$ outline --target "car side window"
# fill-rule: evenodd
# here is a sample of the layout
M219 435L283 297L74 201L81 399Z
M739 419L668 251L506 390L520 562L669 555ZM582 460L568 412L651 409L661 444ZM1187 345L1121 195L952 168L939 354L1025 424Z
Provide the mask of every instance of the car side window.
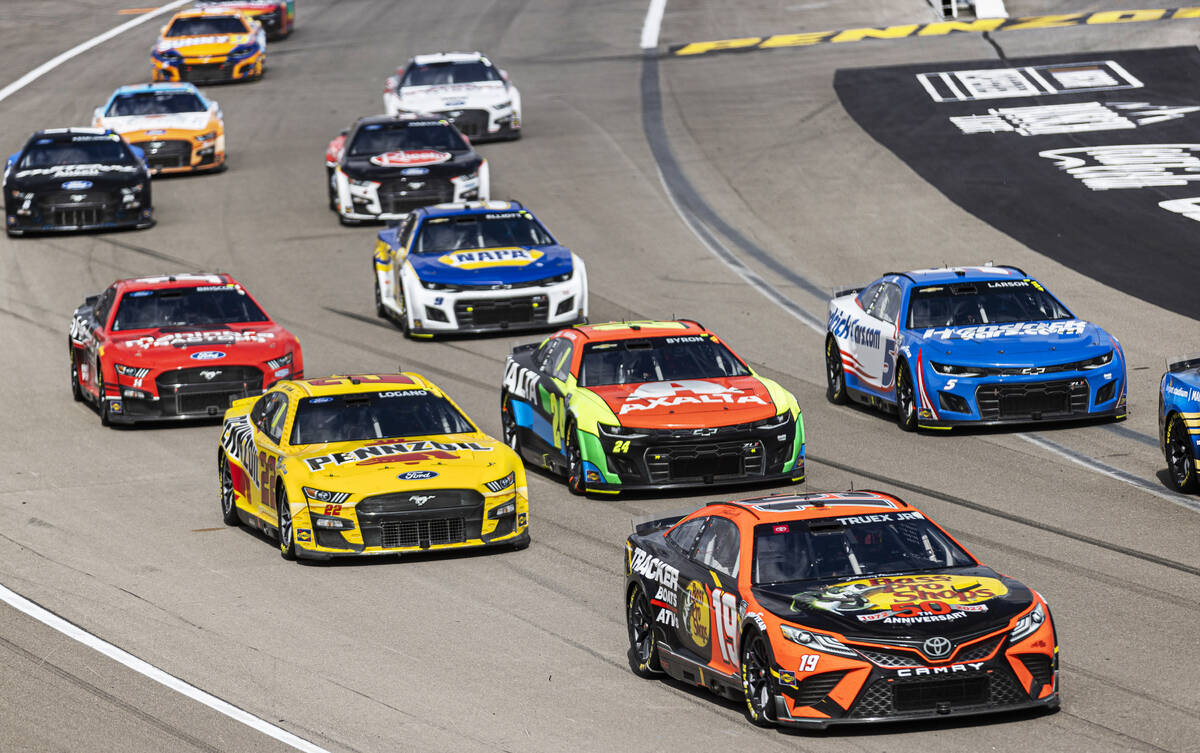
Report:
M264 410L262 431L275 443L280 443L287 414L288 400L286 396L277 392L271 394L269 403Z
M99 326L103 327L107 324L108 316L113 304L115 296L115 287L110 286L101 296L93 308L95 319Z
M872 316L888 323L895 323L899 312L902 293L898 285L889 282L881 285L879 292L867 313Z
M403 251L407 246L411 238L415 223L410 214L403 221L398 237L398 242L399 250Z
M700 530L708 518L696 518L676 526L666 535L667 541L685 553L690 553Z
M542 373L551 374L562 350L566 343L560 338L551 338L535 356L535 364Z
M573 344L567 340L559 339L560 347L552 354L553 362L548 364L549 370L552 376L557 379L566 380L570 374L570 370L574 348Z
M693 559L703 565L735 578L739 570L740 536L736 524L725 518L713 517L710 524L699 537Z
M857 298L858 303L864 311L869 311L872 304L879 291L882 286L882 282L877 282L870 285L860 292Z

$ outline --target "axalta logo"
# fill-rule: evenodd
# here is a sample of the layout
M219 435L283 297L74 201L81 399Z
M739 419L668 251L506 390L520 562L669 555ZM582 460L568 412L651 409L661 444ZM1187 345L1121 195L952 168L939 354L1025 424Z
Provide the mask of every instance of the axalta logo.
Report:
M389 152L375 155L369 159L370 163L382 167L409 167L440 164L450 160L452 155L443 151L427 149L423 150L409 150Z
M1082 334L1089 324L1081 319L1062 322L1020 322L1009 324L986 325L963 327L930 328L923 331L922 337L927 338L975 340L983 340L1001 337L1026 336L1048 336L1075 335Z
M542 258L544 255L541 251L517 247L461 251L449 253L439 257L439 262L458 269L471 270L485 268L507 266L526 266Z
M630 393L621 407L620 414L663 407L674 407L686 404L745 404L768 405L767 401L742 389L703 380L678 380L678 381L644 383Z

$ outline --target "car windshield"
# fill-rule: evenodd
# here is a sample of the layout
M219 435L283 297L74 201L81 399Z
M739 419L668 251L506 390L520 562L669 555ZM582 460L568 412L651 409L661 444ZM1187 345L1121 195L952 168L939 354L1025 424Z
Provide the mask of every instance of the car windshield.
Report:
M464 61L462 62L444 62L425 64L413 64L406 71L401 83L401 87L441 85L502 80L495 68L480 61Z
M909 308L908 327L912 329L1067 319L1073 318L1072 314L1039 284L1030 280L1003 280L974 282L916 288L912 292Z
M300 400L290 442L295 445L307 444L469 433L476 431L463 415L446 399L422 389L411 389L306 398Z
M722 344L706 336L676 336L588 344L584 347L578 383L583 387L692 379L749 376L750 370Z
M270 321L262 309L239 287L232 285L210 285L193 287L132 291L122 296L113 325L113 330L130 330L179 326L263 322Z
M208 35L224 35L245 34L248 30L240 17L229 15L206 16L179 18L172 23L165 34L166 37L174 37Z
M544 246L553 244L554 240L535 218L527 212L504 212L428 219L421 224L414 248L416 253L434 253L455 250L527 246Z
M917 513L887 513L873 515L761 524L754 529L753 582L759 584L822 580L889 573L916 572L975 565L974 559L938 528Z
M103 135L76 135L68 139L58 139L46 138L36 140L25 152L19 165L20 169L41 168L81 164L135 164L133 156L115 134Z
M394 151L431 149L455 153L468 150L465 143L454 128L444 122L432 121L416 121L412 122L380 123L366 125L358 129L350 146L349 154L353 156L375 155Z
M140 92L115 96L105 114L111 117L152 115L207 111L203 101L195 94L187 92Z

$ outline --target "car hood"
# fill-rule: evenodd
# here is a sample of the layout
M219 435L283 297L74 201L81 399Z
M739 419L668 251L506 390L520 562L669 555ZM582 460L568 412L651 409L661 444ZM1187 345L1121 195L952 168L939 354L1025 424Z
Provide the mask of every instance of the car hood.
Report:
M694 379L597 386L587 388L602 399L625 426L649 428L692 428L722 426L761 420L772 417L778 412L765 385L754 376Z
M251 34L218 34L174 37L164 38L158 44L157 48L159 52L174 50L186 57L221 56L225 55L238 45L251 43L255 40L255 36Z
M473 150L453 153L436 150L421 149L417 150L406 150L375 155L345 156L341 166L344 173L351 178L380 181L400 177L409 177L410 181L431 178L441 178L472 173L479 169L482 160Z
M487 469L495 467L494 479L510 472L511 451L503 444L482 433L422 437L315 444L305 446L295 457L295 463L325 490L335 486L337 491L371 490L383 493L411 489L456 487L473 488L480 481L494 480Z
M143 365L164 368L174 365L180 367L215 366L238 363L258 363L282 355L291 339L288 332L274 323L238 325L234 328L218 325L201 328L189 327L175 327L121 331L113 333L113 344L116 358L129 366Z
M962 327L945 327L914 330L926 359L939 360L952 358L954 364L1000 366L1048 365L1082 360L1104 354L1113 349L1113 340L1101 327L1085 321L1075 320L1030 322Z
M99 164L85 164L61 165L51 167L16 170L9 174L6 184L13 188L55 191L71 191L108 190L130 185L138 181L142 173L141 165Z
M507 100L510 96L503 81L490 81L443 85L402 87L398 94L405 108L420 109L441 110L446 108L463 107L486 106Z
M128 134L145 131L149 135L160 135L153 132L172 130L198 131L207 127L211 118L207 111L201 112L188 112L134 116L104 116L101 120L100 127L110 128L122 134Z
M987 567L970 567L927 573L883 576L821 582L807 582L753 587L753 593L763 607L785 621L814 629L839 633L848 637L873 637L903 639L920 639L931 636L969 637L1004 627L1034 602L1032 592L1026 586ZM929 609L904 606L927 604Z
M525 283L570 273L573 268L572 254L567 248L557 245L530 247L526 246L461 250L442 253L410 254L408 260L417 276L424 281L448 285L497 286Z

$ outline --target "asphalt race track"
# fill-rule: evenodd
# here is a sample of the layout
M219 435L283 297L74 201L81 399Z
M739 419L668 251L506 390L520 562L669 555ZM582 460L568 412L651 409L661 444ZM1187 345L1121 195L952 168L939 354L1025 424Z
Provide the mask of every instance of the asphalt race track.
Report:
M932 22L925 0L765 3L669 0L656 54L638 49L646 0L442 0L298 0L296 34L270 46L264 81L207 89L225 110L231 168L222 174L157 180L153 230L0 241L0 348L4 441L0 459L0 584L173 676L329 752L746 749L804 751L1200 751L1200 673L1194 651L1200 600L1200 499L1170 493L1156 429L1157 385L1167 357L1200 348L1195 296L1196 262L1185 248L1195 221L1154 205L1188 190L1103 201L1037 151L1097 144L1200 144L1200 112L1138 130L1042 142L1015 132L963 134L946 117L987 114L987 101L935 106L911 75L1043 58L1048 63L1153 57L1142 92L1105 92L1098 100L1195 107L1195 51L1138 52L1194 45L1200 18L888 39L685 57L667 51L694 41ZM573 498L558 481L531 473L533 544L527 551L306 565L284 562L268 539L220 524L215 473L216 425L114 431L69 396L66 334L72 308L119 277L194 270L231 271L302 341L308 375L416 369L442 384L488 432L499 434L498 387L507 348L536 336L409 342L373 315L370 268L373 228L342 228L327 209L321 157L327 142L358 115L380 112L383 79L413 53L479 48L512 73L524 96L525 138L479 148L491 163L493 197L519 198L588 263L593 319L691 316L716 330L762 372L795 391L806 414L809 489L877 488L897 492L945 525L983 560L1040 590L1052 605L1062 647L1063 708L1060 712L810 734L754 729L736 705L667 681L639 681L627 668L620 568L631 517L689 507L727 492L611 500ZM826 403L822 351L826 292L894 270L991 260L1018 265L1040 279L1078 314L1120 337L1130 366L1129 420L1116 424L907 436L885 415ZM298 749L155 682L8 606L0 604L0 751L27 752L291 751ZM147 80L157 18L71 60L0 101L0 148L13 153L36 128L82 125L115 86ZM47 60L129 19L120 0L5 0L0 6L0 87ZM1007 220L990 216L967 138L1013 162L1017 177L1037 162L1049 178L1018 184ZM1043 211L1036 240L1024 235L1020 206L1061 207L1065 225L1092 211L1109 231L1088 236L1089 259L1054 243ZM1013 0L1012 16L1094 12L1097 3ZM872 78L904 69L904 86L882 87ZM869 94L871 119L846 111ZM962 169L937 162L967 153Z

